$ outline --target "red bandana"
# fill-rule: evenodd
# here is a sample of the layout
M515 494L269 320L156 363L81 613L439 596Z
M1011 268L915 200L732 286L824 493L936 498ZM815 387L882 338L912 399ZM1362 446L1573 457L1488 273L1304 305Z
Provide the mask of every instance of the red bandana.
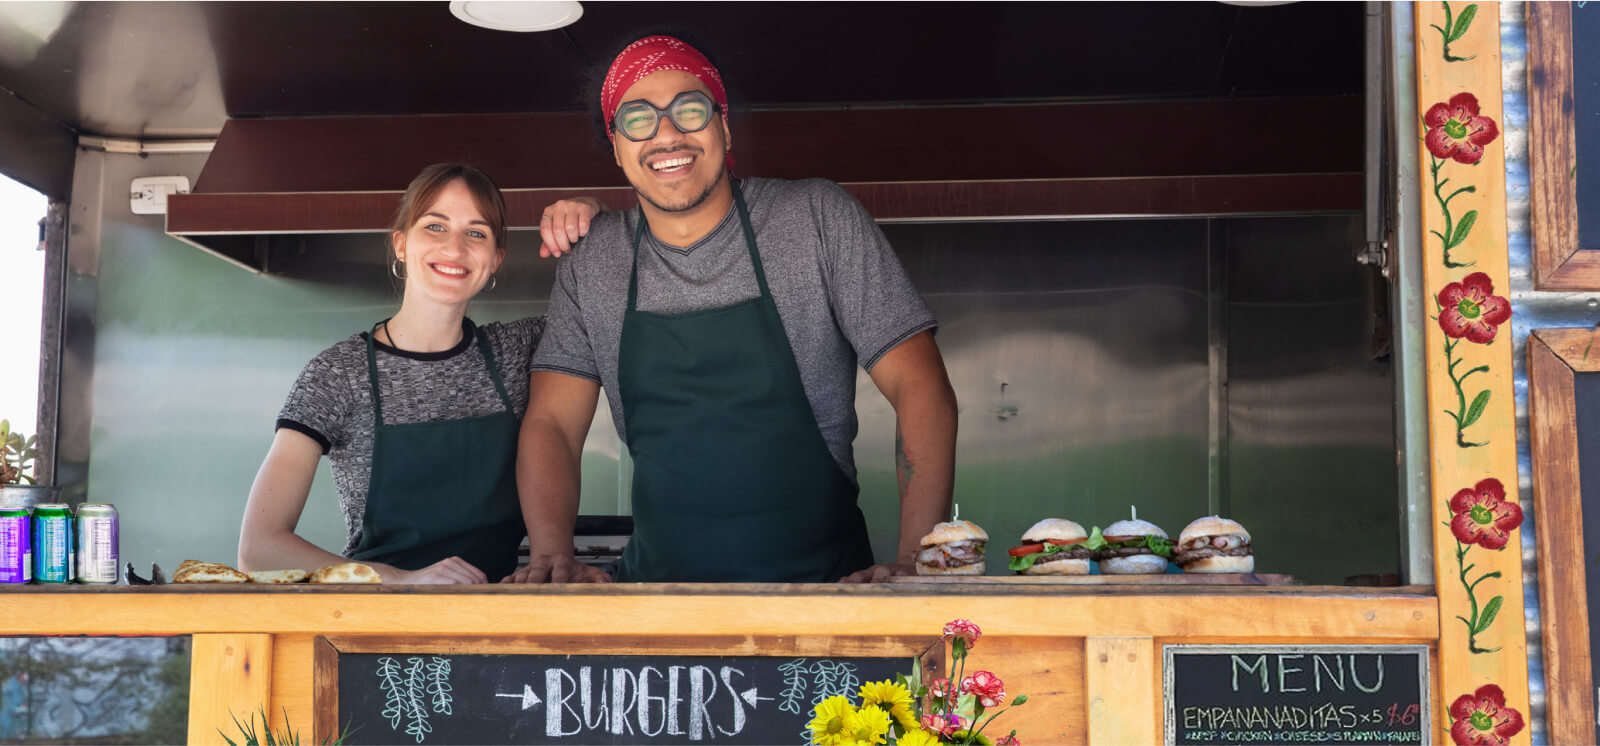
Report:
M720 106L725 120L727 115L726 93L719 73L704 55L686 43L673 37L658 35L640 39L622 50L610 66L603 85L601 102L604 114L608 137L615 139L613 123L614 117L622 102L620 97L642 78L662 70L680 70L693 74L707 86L714 101Z

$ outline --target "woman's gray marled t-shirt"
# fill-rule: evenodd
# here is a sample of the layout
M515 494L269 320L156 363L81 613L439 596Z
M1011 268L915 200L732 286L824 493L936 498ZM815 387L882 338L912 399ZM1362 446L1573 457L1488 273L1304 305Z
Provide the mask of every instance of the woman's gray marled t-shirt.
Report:
M855 477L851 443L856 435L855 388L858 362L868 371L884 354L915 334L936 327L935 319L910 282L886 238L860 203L835 183L823 180L790 180L740 179L768 283L798 364L804 388L829 450L848 476ZM598 215L585 239L560 263L548 317L549 328L533 360L532 369L564 373L600 382L604 387L618 433L626 440L625 417L617 385L619 344L632 260L631 242L639 211ZM725 306L760 295L736 210L732 209L717 228L697 243L683 248L666 245L646 230L639 249L638 310L660 313L683 313Z
M279 416L277 427L297 430L317 440L328 455L347 529L346 557L355 550L362 526L371 472L375 421L366 355L366 332L334 344L309 361L296 381ZM380 343L375 345L385 422L393 425L476 417L505 411L472 333L471 320L465 320L463 341L451 350L435 353L406 352ZM518 418L527 408L530 359L545 329L543 316L481 326L489 340L506 393Z

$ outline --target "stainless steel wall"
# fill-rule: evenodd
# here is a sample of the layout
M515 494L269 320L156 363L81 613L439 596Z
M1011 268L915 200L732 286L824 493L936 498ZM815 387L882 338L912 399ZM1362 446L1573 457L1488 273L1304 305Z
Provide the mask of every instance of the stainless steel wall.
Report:
M1221 508L1244 522L1256 536L1261 572L1289 572L1308 582L1340 582L1348 575L1398 569L1391 366L1373 355L1374 286L1351 258L1359 216L902 224L884 226L913 279L943 324L939 337L961 407L956 496L963 516L986 526L997 546L1007 546L1037 519L1055 515L1102 526L1128 515L1130 506L1175 534L1189 520ZM115 502L123 513L124 555L138 563L233 559L245 496L272 436L275 413L304 362L328 345L394 312L398 298L377 236L328 236L273 244L273 276L255 276L163 235L160 218L129 214L125 186L134 176L195 172L198 158L84 153L80 157L69 245L73 273L67 299L78 321L68 324L62 411L85 424L62 427L62 474L92 500ZM898 510L892 458L893 413L864 373L857 403L863 425L856 444L863 498L879 557L891 555ZM481 322L544 312L554 264L537 259L534 234L513 234L512 258L497 290L474 303L471 315ZM584 513L627 513L628 463L602 410L585 449ZM300 528L303 535L328 548L342 544L342 528L326 467L322 468ZM998 550L990 572L1005 572Z

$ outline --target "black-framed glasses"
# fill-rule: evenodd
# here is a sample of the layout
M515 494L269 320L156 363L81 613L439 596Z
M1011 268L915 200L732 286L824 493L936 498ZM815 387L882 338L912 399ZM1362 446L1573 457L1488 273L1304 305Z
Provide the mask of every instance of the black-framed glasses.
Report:
M679 131L686 134L701 131L709 125L713 114L720 111L720 107L705 92L694 90L679 93L665 109L661 109L642 99L625 102L619 108L614 120L614 129L628 139L635 142L648 141L656 136L662 116L668 117Z

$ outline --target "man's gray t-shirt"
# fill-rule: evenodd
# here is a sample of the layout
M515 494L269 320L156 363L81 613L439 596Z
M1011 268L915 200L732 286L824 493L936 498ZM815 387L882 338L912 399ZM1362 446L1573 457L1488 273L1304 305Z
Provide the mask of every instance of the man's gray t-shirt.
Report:
M856 478L851 445L856 434L855 391L857 362L868 371L890 350L921 331L937 328L935 319L910 282L886 238L860 203L835 183L818 179L795 181L750 178L740 180L769 287L800 370L803 386L825 442L847 476ZM561 261L547 317L548 326L530 367L598 381L605 390L617 431L626 443L625 414L618 388L618 353L632 261L632 242L639 210L597 215L586 238ZM710 234L688 247L674 247L657 240L647 227L638 247L638 311L678 314L726 306L760 296L736 207L732 209Z

